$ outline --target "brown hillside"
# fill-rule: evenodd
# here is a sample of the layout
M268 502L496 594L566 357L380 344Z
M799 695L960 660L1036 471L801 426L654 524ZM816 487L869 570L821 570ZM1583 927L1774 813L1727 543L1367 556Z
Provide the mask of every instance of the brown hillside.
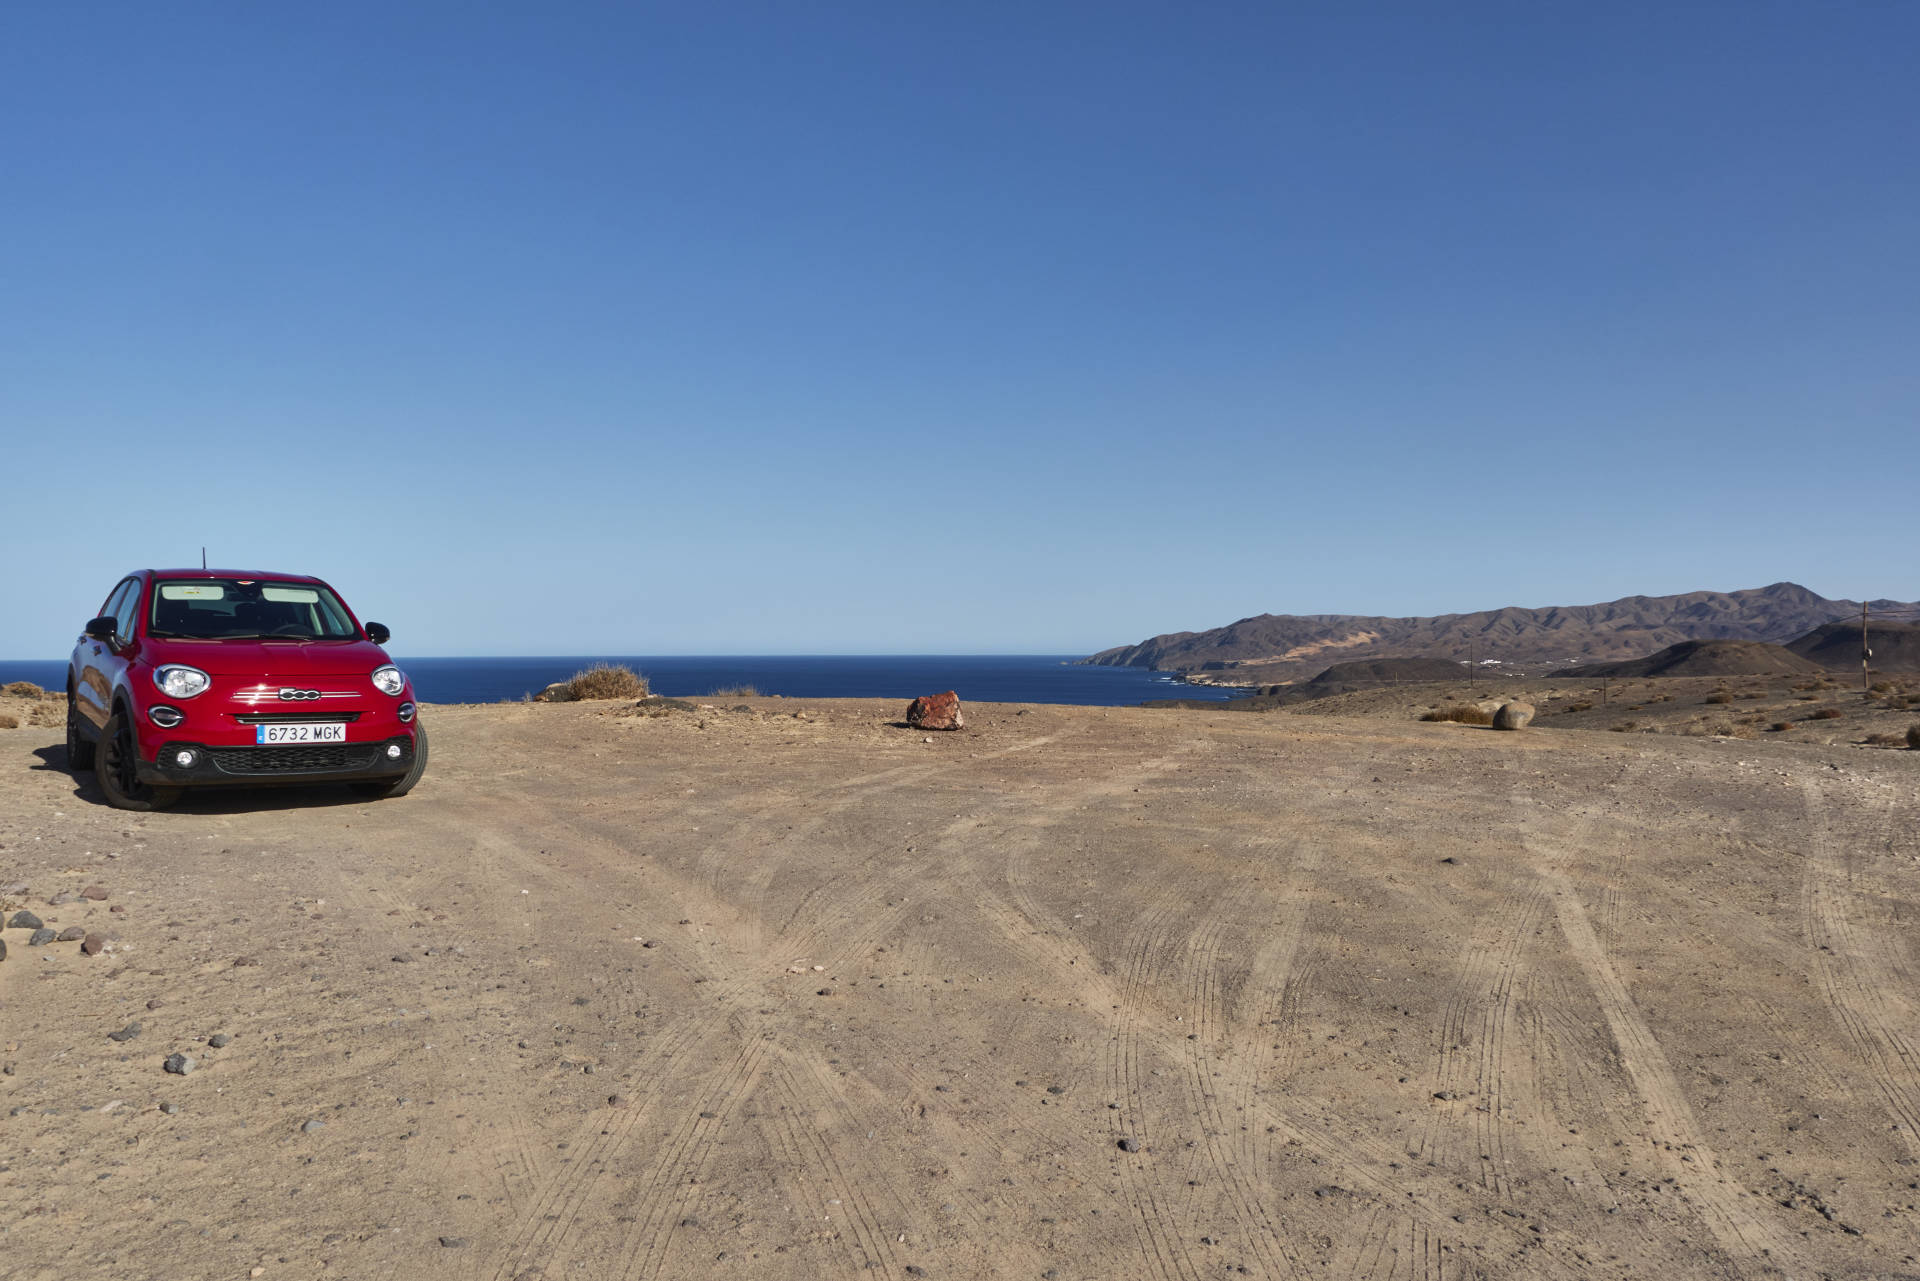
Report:
M1781 643L1859 613L1860 602L1828 599L1791 582L1727 593L1707 591L1660 597L1635 596L1594 605L1504 609L1429 617L1400 618L1334 615L1261 615L1208 631L1173 633L1095 654L1084 663L1183 671L1222 670L1242 674L1250 684L1299 678L1336 660L1356 661L1411 654L1451 660L1498 659L1508 665L1560 666L1636 658L1687 640L1719 639ZM1876 613L1920 618L1920 603L1869 602Z
M1861 636L1858 621L1830 623L1787 644L1786 649L1828 669L1858 671L1861 659ZM1868 642L1873 654L1870 664L1874 670L1885 672L1920 672L1920 623L1900 623L1869 621Z
M1735 676L1816 673L1825 670L1819 665L1779 645L1744 641L1687 641L1641 658L1611 663L1588 664L1552 673L1559 677Z

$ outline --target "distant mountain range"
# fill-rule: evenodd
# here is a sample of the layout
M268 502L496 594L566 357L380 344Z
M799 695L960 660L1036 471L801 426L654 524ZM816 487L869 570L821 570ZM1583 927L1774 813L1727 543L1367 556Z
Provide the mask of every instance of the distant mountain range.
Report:
M1090 665L1139 667L1186 673L1218 672L1232 683L1298 680L1339 661L1399 657L1495 660L1510 668L1556 667L1640 657L1686 640L1719 639L1782 643L1800 638L1825 624L1859 618L1860 601L1827 599L1797 584L1783 582L1762 588L1728 592L1703 591L1663 597L1634 596L1600 604L1529 609L1514 607L1464 614L1399 618L1337 615L1260 615L1207 631L1170 633L1101 652L1080 661ZM1885 620L1920 618L1920 602L1868 601L1873 616Z

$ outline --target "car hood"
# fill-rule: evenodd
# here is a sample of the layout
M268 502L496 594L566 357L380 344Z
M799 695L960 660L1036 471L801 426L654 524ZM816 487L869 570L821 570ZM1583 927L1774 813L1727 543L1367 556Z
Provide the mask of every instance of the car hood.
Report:
M391 661L381 646L365 641L300 641L285 639L242 639L198 640L149 638L143 645L142 657L154 667L171 662L192 666L215 676L278 680L309 679L322 676L362 676Z

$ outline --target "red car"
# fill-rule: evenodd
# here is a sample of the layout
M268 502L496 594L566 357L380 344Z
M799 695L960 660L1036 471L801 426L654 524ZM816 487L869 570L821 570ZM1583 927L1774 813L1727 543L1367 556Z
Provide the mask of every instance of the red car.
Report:
M409 681L381 648L390 632L377 622L362 626L327 583L308 576L200 569L136 571L116 585L72 652L67 685L67 751L72 769L94 768L108 803L126 810L152 810L171 804L185 787L345 782L375 797L403 796L424 772L429 749Z

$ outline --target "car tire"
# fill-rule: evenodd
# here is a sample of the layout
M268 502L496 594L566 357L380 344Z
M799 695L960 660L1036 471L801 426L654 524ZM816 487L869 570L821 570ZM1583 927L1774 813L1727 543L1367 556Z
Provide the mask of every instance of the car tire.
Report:
M85 735L79 724L76 702L70 691L67 698L66 717L66 748L68 768L73 771L91 770L95 767L96 743Z
M96 778L109 804L114 808L142 812L163 809L177 801L183 789L176 787L158 787L139 782L136 772L137 752L136 741L124 710L117 707L102 733L96 767Z
M416 723L414 730L414 752L412 762L406 773L392 781L382 780L354 784L355 791L374 799L384 799L402 797L413 788L424 774L429 754L428 740L423 725Z

